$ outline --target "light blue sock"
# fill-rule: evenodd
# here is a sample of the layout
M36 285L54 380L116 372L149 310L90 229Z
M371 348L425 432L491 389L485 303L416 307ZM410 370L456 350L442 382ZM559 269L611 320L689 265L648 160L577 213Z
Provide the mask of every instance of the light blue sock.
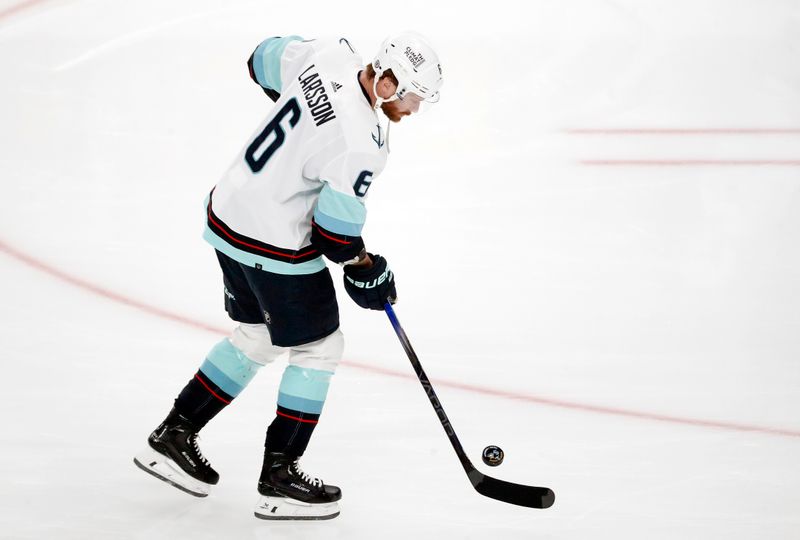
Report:
M250 359L238 349L226 338L213 347L200 369L205 376L231 397L235 397L246 387L262 365Z

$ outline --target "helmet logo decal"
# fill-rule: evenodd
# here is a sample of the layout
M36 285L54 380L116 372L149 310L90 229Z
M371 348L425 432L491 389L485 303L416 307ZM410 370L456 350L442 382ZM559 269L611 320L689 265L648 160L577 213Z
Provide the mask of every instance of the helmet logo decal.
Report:
M407 46L405 50L405 55L413 65L415 69L418 69L420 65L421 65L425 62L425 58L421 53L413 51L410 46Z
M438 101L438 91L442 84L442 67L437 54L425 38L416 32L408 31L387 38L382 44L372 62L377 75L381 75L390 69L397 79L397 86L396 97L402 99L406 92L412 92L424 100L428 100L432 103Z

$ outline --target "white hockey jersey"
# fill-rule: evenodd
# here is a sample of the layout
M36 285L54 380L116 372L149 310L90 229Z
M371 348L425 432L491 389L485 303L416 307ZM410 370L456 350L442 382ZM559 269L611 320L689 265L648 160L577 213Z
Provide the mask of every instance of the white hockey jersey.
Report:
M310 274L325 268L322 254L341 263L322 246L312 243L312 226L317 227L316 236L335 246L363 246L360 236L366 217L365 198L371 183L385 167L387 149L378 117L357 78L365 63L344 38L304 41L298 36L268 39L258 46L249 63L252 77L270 96L279 97L269 117L260 125L224 176L212 191L206 202L207 217L204 238L219 251L246 265L280 274Z

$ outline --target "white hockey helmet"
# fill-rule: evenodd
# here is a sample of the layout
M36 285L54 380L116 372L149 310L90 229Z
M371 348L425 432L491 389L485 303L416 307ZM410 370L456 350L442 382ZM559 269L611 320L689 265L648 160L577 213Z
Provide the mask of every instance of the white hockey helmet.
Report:
M373 90L377 89L377 82L385 71L391 70L398 81L398 88L396 94L388 99L378 98L376 90L376 108L384 101L391 101L395 99L403 99L407 93L413 93L426 102L433 103L439 101L439 90L443 82L441 67L438 56L425 37L416 32L406 31L389 37L382 44L372 63L373 68L376 73Z

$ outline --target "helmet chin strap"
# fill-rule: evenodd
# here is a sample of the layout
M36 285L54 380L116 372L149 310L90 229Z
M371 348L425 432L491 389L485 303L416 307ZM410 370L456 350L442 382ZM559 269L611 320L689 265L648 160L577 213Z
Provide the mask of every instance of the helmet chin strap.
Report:
M377 73L374 77L373 86L373 93L375 97L375 103L374 108L377 112L384 100L378 94L377 89L377 85L379 80L379 76Z
M383 103L393 101L399 98L396 92L391 98L385 99L379 96L377 89L378 83L381 76L377 72L374 77L373 84L373 93L375 97L375 102L374 109L378 110Z

